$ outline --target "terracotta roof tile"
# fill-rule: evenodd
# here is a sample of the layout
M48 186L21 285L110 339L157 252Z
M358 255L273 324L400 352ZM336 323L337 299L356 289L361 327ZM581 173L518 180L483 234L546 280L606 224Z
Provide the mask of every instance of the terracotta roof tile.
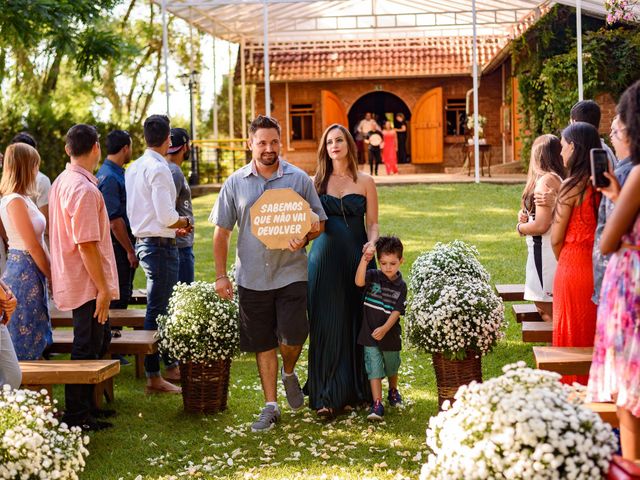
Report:
M311 42L292 44L277 44L270 47L270 73L271 81L292 81L329 79L372 78L468 74L472 67L472 37L439 37L435 38L370 41L367 45L361 41L343 42L339 45L320 42ZM249 45L246 51L247 82L263 82L263 52L261 48ZM487 64L507 43L508 38L478 37L478 58L481 65Z

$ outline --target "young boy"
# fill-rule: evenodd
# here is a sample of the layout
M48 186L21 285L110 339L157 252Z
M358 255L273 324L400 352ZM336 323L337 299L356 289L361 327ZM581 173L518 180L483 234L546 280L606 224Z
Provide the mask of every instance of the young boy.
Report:
M365 365L372 391L372 404L367 418L372 421L383 420L384 408L382 404L382 378L387 376L389 384L388 400L390 406L402 406L402 398L397 388L398 382L398 370L400 365L401 333L399 319L404 313L407 288L398 269L403 262L403 245L395 235L378 238L375 248L371 246L364 252L356 273L355 282L357 286L365 287L363 319L357 342L364 347ZM367 270L367 265L373 257L376 252L380 269Z

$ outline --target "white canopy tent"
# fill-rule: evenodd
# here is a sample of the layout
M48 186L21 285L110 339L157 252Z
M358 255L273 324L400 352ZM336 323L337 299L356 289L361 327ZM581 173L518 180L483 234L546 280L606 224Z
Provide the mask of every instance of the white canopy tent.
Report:
M539 16L541 11L556 3L577 8L579 98L582 99L581 12L605 17L604 0L153 0L163 8L163 21L166 25L165 9L201 31L231 42L239 43L241 48L240 58L243 62L245 44L262 45L264 56L265 107L270 114L269 43L317 40L329 41L394 38L403 37L409 38L454 35L473 36L473 84L474 126L478 126L478 92L477 35L486 35L512 38L518 34L517 27L526 16ZM475 181L480 182L478 128L474 128ZM243 119L246 115L244 68L241 68ZM166 69L166 32L163 37Z

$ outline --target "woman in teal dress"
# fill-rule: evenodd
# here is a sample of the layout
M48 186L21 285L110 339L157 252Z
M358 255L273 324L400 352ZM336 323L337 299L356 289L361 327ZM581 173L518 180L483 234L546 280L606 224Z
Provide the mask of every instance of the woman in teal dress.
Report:
M308 260L308 309L310 324L310 342L308 364L308 379L304 390L309 396L309 406L321 416L333 417L336 412L368 402L370 398L369 385L365 369L362 348L356 341L362 318L362 289L355 286L355 273L363 252L369 244L374 244L378 236L378 198L373 178L357 170L357 150L354 140L346 128L334 123L323 133L318 152L318 163L314 183L328 217L323 234L314 241ZM373 261L369 268L376 268Z

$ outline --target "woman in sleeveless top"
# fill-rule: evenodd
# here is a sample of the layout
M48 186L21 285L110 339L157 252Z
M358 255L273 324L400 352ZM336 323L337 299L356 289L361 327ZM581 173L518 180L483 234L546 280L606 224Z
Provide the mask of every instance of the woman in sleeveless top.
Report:
M526 236L528 251L526 269L525 292L524 296L525 300L534 301L538 311L544 321L552 321L553 284L557 262L551 247L550 233L553 216L553 208L542 205L537 206L534 202L534 193L539 192L551 191L555 194L560 187L564 173L564 167L562 163L560 139L553 135L542 135L535 140L532 146L527 183L523 192L520 216L524 215L525 219L517 224L516 229L521 236Z
M556 218L552 228L551 237L552 247L558 262L553 290L553 346L578 347L592 347L594 342L596 318L596 306L591 299L593 288L592 254L600 195L591 185L590 176L590 149L600 148L600 139L597 130L592 125L582 122L575 122L562 132L562 157L569 175L560 188L556 208ZM576 382L586 385L589 376L565 375L562 381L566 383Z
M607 221L600 242L600 249L603 255L613 253L608 263L603 280L599 304L593 359L590 371L587 401L616 402L620 426L622 453L624 458L631 461L640 459L640 194L640 102L640 82L637 82L622 95L617 109L619 114L618 127L614 132L613 125L611 135L624 144L634 165L621 191L614 174L608 176L612 185L601 190L615 205L613 212Z
M49 255L44 242L44 233L46 225L45 217L29 197L35 187L35 180L40 161L39 153L32 147L22 142L8 146L5 154L3 170L0 182L0 216L7 234L9 245L7 264L2 278L14 294L18 302L17 308L8 327L18 360L32 360L41 358L45 349L52 343L52 334L48 306L47 280L51 277Z
M383 142L382 157L385 167L387 175L398 174L397 162L398 163L397 157L398 141L396 131L394 130L390 121L386 121L384 126L383 135Z
M334 123L323 133L318 152L318 164L314 183L328 217L323 234L314 241L308 260L308 309L310 324L310 341L308 363L308 380L304 390L309 396L309 406L321 416L331 417L340 410L368 402L370 397L369 384L364 365L363 349L356 342L362 319L362 289L355 286L355 273L364 250L378 239L378 202L375 184L371 176L357 170L357 156L355 143L347 129ZM372 262L369 268L374 268L376 263Z

